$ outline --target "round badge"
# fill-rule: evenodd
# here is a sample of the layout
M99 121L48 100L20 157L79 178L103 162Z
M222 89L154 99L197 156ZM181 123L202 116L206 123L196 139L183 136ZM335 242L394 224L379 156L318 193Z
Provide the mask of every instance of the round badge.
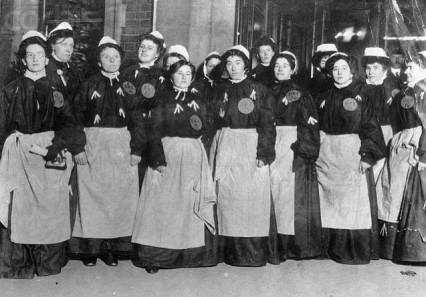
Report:
M392 98L394 98L398 93L399 95L400 91L399 89L393 89L391 93Z
M238 109L241 113L246 114L250 114L254 109L254 104L252 100L247 98L242 98L238 103Z
M59 108L63 106L64 104L64 99L62 93L58 91L54 91L53 93L54 107Z
M123 87L126 93L131 94L129 95L134 95L136 93L136 89L134 85L130 82L127 82L127 81L123 83Z
M349 111L353 111L357 109L358 105L356 100L352 98L347 98L343 100L343 106L345 110Z
M141 88L142 95L147 98L151 98L154 97L155 93L155 87L152 85L148 83L145 83Z
M201 130L202 128L202 122L199 116L197 115L192 115L190 118L190 124L193 129L197 131Z
M402 98L401 102L401 106L406 109L409 109L413 107L415 102L414 98L410 96L406 96Z
M290 102L297 101L299 100L301 96L301 92L297 90L291 90L287 92L286 97L289 103Z

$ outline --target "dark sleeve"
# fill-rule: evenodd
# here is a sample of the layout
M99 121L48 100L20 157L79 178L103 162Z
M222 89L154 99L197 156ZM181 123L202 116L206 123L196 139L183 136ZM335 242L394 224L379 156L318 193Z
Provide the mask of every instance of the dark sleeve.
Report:
M85 115L87 111L88 106L89 94L89 87L87 83L83 83L81 86L74 99L74 108L76 119L79 123L80 124L84 126L85 120Z
M0 96L0 159L3 148L3 146L6 140L6 139L9 135L8 122L7 124L8 119L8 115L10 106L9 99L8 95L10 95L5 88L1 93Z
M211 101L205 101L204 99L205 105L205 116L204 114L206 126L201 137L201 141L202 141L207 152L211 146L214 136L216 132L214 121L214 117L213 108Z
M258 134L257 155L257 159L261 160L266 164L271 164L275 159L275 150L276 132L274 112L275 100L274 96L270 91L266 91L260 103L259 110L258 122L256 128Z
M386 147L382 131L377 119L374 115L374 111L373 104L370 97L369 97L364 94L361 98L362 98L361 105L361 121L360 125L359 136L361 140L361 146L360 150L361 160L369 164L374 164L376 161L385 157Z
M150 157L149 164L152 168L156 168L160 166L167 166L165 158L164 150L161 139L162 139L164 122L165 116L165 106L164 102L161 98L161 94L159 94L153 107L151 111L151 118L149 119L151 128L151 132L149 136L149 147Z
M148 140L147 132L148 122L147 114L144 114L141 109L130 110L129 118L128 127L131 137L130 144L131 154L134 155L141 156L143 152L146 147Z
M298 108L296 117L297 119L297 141L290 146L296 155L309 160L314 161L318 158L319 152L320 143L319 128L318 117L316 109L314 102L312 98L308 93L304 93L301 99L298 104ZM310 117L317 123L309 122Z

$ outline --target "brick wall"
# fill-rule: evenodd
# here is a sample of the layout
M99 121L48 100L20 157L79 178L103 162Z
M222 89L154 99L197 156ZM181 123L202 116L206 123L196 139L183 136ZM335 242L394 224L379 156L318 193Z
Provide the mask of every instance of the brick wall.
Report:
M137 45L138 37L142 34L150 32L152 29L152 20L153 0L123 0L122 3L126 5L125 26L126 27L122 27L121 41L121 45L126 53L126 64L131 64L137 61L137 52L138 50Z

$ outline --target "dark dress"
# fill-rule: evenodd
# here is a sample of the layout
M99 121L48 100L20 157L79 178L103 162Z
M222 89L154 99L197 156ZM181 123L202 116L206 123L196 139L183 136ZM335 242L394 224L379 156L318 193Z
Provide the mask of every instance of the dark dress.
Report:
M226 81L218 85L213 94L212 103L214 105L215 121L216 126L221 136L226 134L231 135L235 133L242 135L243 139L250 140L253 135L251 131L256 132L257 141L249 145L254 145L254 156L247 154L251 159L240 159L240 153L231 143L219 144L216 150L212 147L212 154L214 158L210 160L214 176L216 176L221 168L217 167L219 161L217 152L227 150L238 159L238 162L250 162L250 164L240 164L244 166L251 166L250 170L260 171L264 169L253 169L256 159L263 161L266 167L275 160L275 142L276 134L274 114L273 110L275 98L262 84L253 82L251 78L246 78L236 83ZM265 266L270 256L268 245L268 231L270 227L270 219L271 211L270 206L269 179L267 185L266 193L259 193L263 197L254 197L253 193L247 191L253 188L254 180L243 180L244 185L234 184L224 179L227 184L222 187L221 180L217 180L218 196L218 214L219 225L219 235L222 235L224 247L224 262L231 265L240 266ZM244 221L249 212L254 214L253 220L240 227L238 221ZM230 193L220 195L220 189L225 186ZM244 204L239 206L232 202L235 197ZM238 219L232 225L227 224L228 218L232 221L234 217ZM263 236L247 236L243 234L261 233ZM246 194L240 193L237 187L246 189ZM249 146L245 143L235 143L239 146ZM230 231L229 228L235 228L237 231ZM221 222L220 212L224 214ZM224 233L236 234L223 236ZM245 212L239 209L246 208ZM224 204L220 205L223 198ZM262 188L265 184L259 184ZM257 209L257 205L262 209ZM233 204L230 208L229 203Z
M264 86L269 87L273 84L275 79L274 72L271 68L271 66L265 66L261 64L258 64L252 71L252 75L253 81L263 84Z
M424 207L426 199L426 171L418 171L416 166L411 171L406 186L398 224L393 255L392 259L397 262L426 262L426 240L425 236L426 226L426 217ZM399 127L403 126L414 127L422 124L422 132L417 153L420 162L426 163L426 134L424 129L426 122L426 98L425 94L426 86L426 80L422 80L416 84L413 88L408 88L403 91L395 103L395 107L399 115L398 119ZM410 108L411 104L402 108L401 101L407 96L414 98L414 105Z
M89 128L93 127L102 128L127 128L130 133L130 154L141 155L141 148L146 144L146 136L144 132L144 127L140 125L140 121L134 117L127 104L127 94L124 90L119 79L112 79L108 78L99 72L83 83L75 99L75 110L77 119L84 127ZM131 242L131 230L128 231L129 236L125 236L116 238L94 238L72 237L69 242L69 247L68 251L71 258L84 260L90 258L94 258L98 257L108 262L108 255L112 255L121 260L128 260L134 256L134 248ZM128 197L121 197L127 201L124 207L128 206L128 200L134 198ZM124 116L120 116L120 108L124 111ZM96 122L98 116L102 121ZM123 218L123 220L129 220L129 218ZM87 164L77 166L88 166ZM119 212L123 214L124 209Z
M179 167L179 164L186 166L190 165L183 162L189 157L198 160L198 151L188 150L188 145L193 148L198 139L213 129L212 114L201 93L191 87L186 91L179 91L170 84L163 84L157 94L155 105L151 111L151 118L153 130L149 140L150 158L150 167L146 174L142 189L132 240L136 246L137 257L133 261L134 265L138 267L176 268L210 266L216 265L219 261L218 248L218 236L211 233L206 227L201 227L204 232L204 245L190 248L181 248L176 242L184 241L193 230L193 219L192 206L188 209L183 209L184 213L176 214L178 210L170 211L169 207L175 203L169 199L181 201L180 205L186 205L188 197L182 197L181 191L188 193L180 183L175 183L165 180L168 193L161 192L161 189L156 192L158 196L154 197L148 194L144 197L144 193L150 193L150 183L152 183L152 176L156 174L155 168L164 165L169 172L175 172L177 181L187 180L188 167ZM139 243L148 240L159 242L161 234L153 234L152 228L161 230L164 238L161 242L169 248ZM171 240L165 235L171 232L179 240ZM164 221L174 221L174 226L165 226ZM199 218L195 218L195 223L200 226ZM204 148L201 144L201 152L205 155ZM167 142L173 142L175 146L171 147ZM169 205L165 208L159 208L161 205ZM187 225L188 229L177 226ZM195 154L188 157L187 153ZM157 220L160 215L161 223ZM211 180L211 172L208 175ZM149 228L146 224L151 224Z
M143 126L144 131L151 131L151 127L148 126L149 124L148 118L151 110L154 105L156 95L164 79L164 74L160 69L154 66L148 68L142 67L138 64L124 69L120 75L120 82L127 96L129 112L132 113L131 117L135 119L134 124L135 125ZM138 147L138 153L142 158L138 166L139 178L139 188L141 187L146 169L147 169L150 152L149 151L149 147L140 143L135 143L135 148ZM129 127L129 129L133 129L133 127Z
M278 260L311 258L321 256L322 252L321 223L319 199L315 162L318 156L320 143L318 118L317 113L312 97L291 80L274 83L272 90L276 98L275 115L277 126L276 160L271 164L271 173L274 178L275 170L286 169L290 171L277 172L277 175L290 175L295 179L289 183L285 177L277 181L282 192L280 199L282 202L274 205L275 213L281 215L284 222L288 213L284 211L286 204L294 205L293 216L293 225L290 230L294 228L293 232L278 232L275 244ZM290 164L284 164L275 168L274 166L280 158ZM293 194L292 201L288 204L286 196ZM287 157L290 147L293 152L293 158ZM284 210L277 210L279 204ZM294 189L286 189L292 184ZM275 236L271 233L271 243ZM274 197L275 191L273 191L273 200L278 199ZM284 223L282 229L287 231ZM282 148L283 145L288 145L288 148ZM281 127L285 130L280 131Z
M311 79L310 85L309 89L311 94L315 101L317 99L318 95L327 90L333 85L333 81L331 77L328 76L326 70L324 69L320 71L318 68L314 68L314 71L313 76Z
M82 127L78 126L70 103L64 93L62 105L60 100L55 102L55 98L60 98L49 80L45 77L34 81L22 75L5 87L1 94L0 103L0 146L2 150L7 137L16 131L26 134L40 133L53 130L56 134L52 141L53 145L61 149L67 148L73 154L77 154L84 150L85 137ZM9 228L6 229L2 224L0 228L0 277L7 278L33 278L35 274L39 276L58 274L67 261L65 250L66 241L53 244L20 244L11 242L10 230L11 222L9 218Z
M362 92L362 84L352 83L345 87L338 88L334 85L317 98L320 130L325 133L321 138L320 154L317 162L318 180L320 187L321 214L326 255L337 262L347 264L364 264L369 263L370 259L378 259L379 249L378 243L377 208L374 178L370 167L365 174L360 174L358 168L360 160L372 165L378 160L384 157L386 149L381 129L374 114L372 99L366 94ZM348 163L340 164L342 160L348 161ZM324 193L321 197L322 189Z

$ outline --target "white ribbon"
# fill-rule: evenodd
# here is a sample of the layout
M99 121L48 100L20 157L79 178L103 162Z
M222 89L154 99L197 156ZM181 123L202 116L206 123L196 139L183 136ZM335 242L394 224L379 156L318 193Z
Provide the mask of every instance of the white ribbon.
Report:
M117 94L122 95L120 96L124 96L124 93L121 87L120 86L117 90Z
M176 104L176 108L174 110L174 114L179 113L184 110L183 109L179 104Z
M325 100L321 103L320 107L322 110L325 105L326 100Z
M193 100L192 99L191 103L187 104L188 107L193 108L196 112L199 108L199 105Z
M125 118L125 114L122 108L120 108L119 111L119 115L123 117L124 118Z
M286 97L286 95L282 100L282 102L286 105L288 105L289 102L288 101Z
M96 90L92 93L91 100L93 100L95 98L100 98L101 96Z
M96 124L100 122L101 120L100 116L98 114L95 116L94 123L95 124Z
M250 96L251 99L255 101L256 99L256 94L255 90L253 90Z
M314 125L319 121L315 119L316 118L310 117L309 116L308 123L309 124Z
M225 91L223 102L228 102L228 96L226 92Z
M358 95L354 98L358 101L362 101L362 99L360 95Z

